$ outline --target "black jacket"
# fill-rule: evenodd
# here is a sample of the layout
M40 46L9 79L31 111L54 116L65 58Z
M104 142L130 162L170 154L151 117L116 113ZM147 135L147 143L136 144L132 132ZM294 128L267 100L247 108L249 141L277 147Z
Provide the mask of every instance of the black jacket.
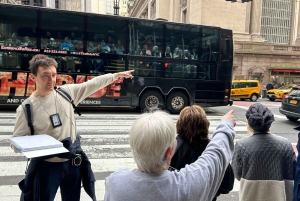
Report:
M81 154L82 158L82 161L80 166L81 170L82 180L82 184L87 194L91 197L93 201L96 201L95 190L95 179L94 174L91 168L91 164L88 158L81 148L80 143L80 136L77 136L77 137L74 143L73 144L70 138L65 138L62 142L65 148L67 148L70 152L66 153L52 155L41 157L36 158L32 160L31 161L28 167L25 178L19 184L19 188L21 189L22 193L21 197L21 201L32 201L34 192L33 191L33 183L36 172L37 169L42 162L46 159L52 158L55 156L62 158L66 158L71 159L75 157L75 154Z
M190 143L178 135L177 136L176 138L177 142L177 147L174 155L172 158L171 163L170 165L174 168L178 170L185 167L185 165L190 164L196 161L205 149L209 142L210 141L202 141L198 144ZM234 174L230 164L229 164L225 172L224 178L223 179L214 199L221 194L227 194L233 189L234 181Z

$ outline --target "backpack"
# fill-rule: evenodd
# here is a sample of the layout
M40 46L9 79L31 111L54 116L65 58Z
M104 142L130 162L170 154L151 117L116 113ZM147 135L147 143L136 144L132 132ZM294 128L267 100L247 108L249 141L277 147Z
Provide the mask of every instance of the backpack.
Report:
M22 105L25 115L28 125L30 128L31 135L34 135L33 123L34 121L33 114L31 109L32 107L32 103L30 99L28 98L22 102ZM74 110L80 117L81 115L81 114L76 107L73 100L69 94L65 90L65 89L58 87L57 89L55 86L55 91L57 92L64 98L69 102L71 103Z

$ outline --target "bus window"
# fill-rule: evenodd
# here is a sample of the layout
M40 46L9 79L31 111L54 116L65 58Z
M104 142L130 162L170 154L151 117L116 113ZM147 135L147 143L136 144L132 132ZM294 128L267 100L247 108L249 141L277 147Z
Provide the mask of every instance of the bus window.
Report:
M4 46L11 47L36 47L36 19L37 14L36 11L31 10L27 11L19 8L7 9L4 7L0 7L0 28L1 26L0 33L0 37Z
M231 47L231 38L222 38L222 61L229 61L231 58L231 51L230 53Z
M212 62L217 63L218 61L219 54L219 50L218 29L208 28L203 27L202 30L202 36L201 51L199 60L205 62Z
M148 22L143 22L139 21L141 22L130 22L129 29L130 45L129 43L130 51L130 55L144 56L149 57L161 57L162 48L163 40L163 25L158 23Z
M163 63L154 61L130 60L129 63L129 69L133 69L135 70L133 74L133 75L137 76L150 77L160 77L162 76L161 71L162 73Z
M59 50L74 51L83 51L83 17L79 15L60 13L46 12L46 11L42 13L41 28L41 49ZM70 48L73 47L74 49Z
M88 30L87 50L88 52L92 52L109 53L122 55L126 53L125 51L126 45L125 46L126 28L126 21L122 20L114 19L109 19L101 20L100 21L98 17L89 17L88 19L88 23L87 32Z
M198 60L199 42L200 40L199 27L194 26L176 25L166 25L166 48L165 57L167 57L194 60Z

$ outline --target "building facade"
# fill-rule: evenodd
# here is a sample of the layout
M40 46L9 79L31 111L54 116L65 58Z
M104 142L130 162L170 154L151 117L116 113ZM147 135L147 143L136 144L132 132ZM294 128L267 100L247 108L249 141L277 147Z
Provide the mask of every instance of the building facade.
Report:
M0 3L8 3L15 4L28 5L44 7L59 9L76 11L87 12L112 15L114 14L114 4L116 0L0 0ZM128 16L128 10L127 8L128 0L118 0L119 2L119 15L122 16Z
M164 19L170 21L205 25L216 26L233 30L234 36L234 62L233 79L259 79L264 86L270 81L276 83L281 82L296 83L300 83L300 20L300 2L296 0L253 0L250 2L243 3L239 0L233 3L229 1L221 0L128 0L128 10L129 16L150 19Z

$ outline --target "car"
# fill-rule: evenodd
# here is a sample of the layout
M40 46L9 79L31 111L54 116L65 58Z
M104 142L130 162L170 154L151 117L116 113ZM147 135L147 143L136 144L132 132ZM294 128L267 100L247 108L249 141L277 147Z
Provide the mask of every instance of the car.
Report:
M261 97L261 91L260 82L257 80L232 80L231 94L231 98L238 98L241 100L249 99L252 101L257 101L257 99Z
M300 86L296 86L291 89L290 93L283 95L282 100L282 104L280 108L279 107L279 112L284 115L291 121L298 121L296 120L300 119Z
M277 99L282 99L282 97L284 94L288 94L291 90L293 87L297 86L296 84L293 84L289 85L285 85L280 87L280 88L268 90L267 93L266 97L271 101L275 101Z

